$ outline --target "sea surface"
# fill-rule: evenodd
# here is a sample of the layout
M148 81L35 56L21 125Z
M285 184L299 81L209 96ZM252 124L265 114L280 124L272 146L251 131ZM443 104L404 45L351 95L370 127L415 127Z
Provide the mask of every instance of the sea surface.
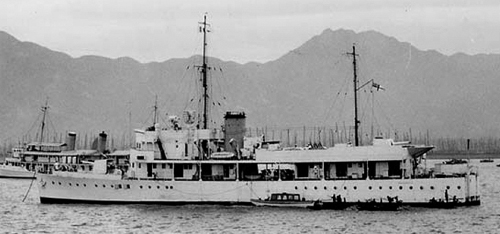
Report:
M178 206L154 205L132 205L40 204L35 181L29 191L32 180L0 179L0 233L170 233L500 233L500 167L495 166L500 163L500 159L496 159L494 163L479 163L479 159L470 161L479 167L482 205L478 206L449 209L417 208L409 208L399 211L368 211L346 210L342 211L277 208L267 208L244 206L194 205Z

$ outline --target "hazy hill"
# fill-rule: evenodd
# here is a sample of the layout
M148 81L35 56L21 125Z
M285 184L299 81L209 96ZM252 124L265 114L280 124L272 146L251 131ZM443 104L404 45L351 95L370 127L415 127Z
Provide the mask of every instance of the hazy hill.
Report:
M360 98L362 122L365 130L371 122L372 102L375 107L375 126L383 131L398 129L403 131L412 128L414 132L430 130L433 136L471 137L500 135L500 124L495 120L500 114L500 106L494 104L500 99L500 94L497 90L500 85L500 55L471 55L457 54L448 57L435 51L421 51L409 44L373 31L357 33L349 30L333 30L328 29L276 60L265 63L253 63L241 64L210 58L213 103L212 110L216 117L216 125L221 124L220 115L227 110L243 110L247 112L249 126L269 126L288 127L337 125L352 125L352 57L346 55L355 43L358 55L358 75L361 84L373 79L384 87L385 91L374 92L374 102L369 86L361 90ZM34 123L46 98L49 97L51 126L61 132L72 130L81 133L96 133L103 130L119 136L127 135L131 128L143 127L151 122L154 99L157 94L162 114L179 114L183 108L196 108L198 102L196 84L199 77L196 66L202 61L199 56L154 63L140 63L130 58L111 59L97 56L86 56L74 58L29 42L21 42L4 32L0 32L0 136L2 142L15 141L28 132L34 134Z

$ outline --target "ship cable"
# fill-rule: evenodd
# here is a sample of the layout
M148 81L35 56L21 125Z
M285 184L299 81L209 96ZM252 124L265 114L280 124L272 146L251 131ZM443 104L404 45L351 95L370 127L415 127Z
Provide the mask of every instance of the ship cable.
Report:
M36 180L36 170L34 170L33 177L33 178L27 191L22 201L23 202L24 202L28 195L33 184L34 180Z

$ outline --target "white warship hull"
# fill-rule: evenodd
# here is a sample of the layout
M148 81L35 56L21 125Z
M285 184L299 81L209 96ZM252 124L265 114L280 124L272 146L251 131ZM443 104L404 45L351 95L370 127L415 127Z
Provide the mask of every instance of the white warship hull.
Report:
M477 205L480 201L477 176L471 175L464 177L433 178L425 179L394 179L360 180L272 181L189 181L155 180L128 180L117 177L109 178L100 178L78 177L76 172L73 176L41 174L37 175L39 194L42 203L153 203L176 204L251 204L251 199L263 199L270 196L270 194L280 192L297 193L307 200L331 201L331 197L340 195L345 203L355 203L373 200L387 202L387 197L397 197L403 204L424 206L434 204L430 201L454 202L458 205Z
M26 179L33 179L36 177L35 176L34 172L25 169L21 167L15 166L9 166L1 165L0 168L0 178L7 178Z

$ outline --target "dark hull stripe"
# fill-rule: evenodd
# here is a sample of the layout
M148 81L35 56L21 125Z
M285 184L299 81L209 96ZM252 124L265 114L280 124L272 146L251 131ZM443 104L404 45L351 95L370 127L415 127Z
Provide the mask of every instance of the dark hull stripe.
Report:
M52 198L44 197L40 197L40 202L46 204L69 204L73 203L88 204L148 204L175 205L248 205L253 206L252 202L225 202L221 201L217 202L184 202L174 201L176 202L168 201L120 201L116 200L112 201L104 200L91 200L69 199ZM404 206L419 207L438 208L451 208L463 206L476 206L480 205L480 201L472 201L474 202L460 203L403 203L399 205ZM342 209L346 208L350 206L366 205L366 203L339 203L335 204L333 203L325 202L323 209ZM378 203L378 207L382 207L380 209L388 208L397 207L397 205L393 203L381 203L383 204Z
M151 204L174 205L193 205L191 204L200 205L252 205L252 202L226 202L222 201L218 202L202 202L204 201L196 202L183 202L173 201L175 202L169 201L122 201L116 200L112 201L106 200L91 200L69 199L52 198L44 197L40 197L40 202L46 204L68 204L72 203L95 204Z

